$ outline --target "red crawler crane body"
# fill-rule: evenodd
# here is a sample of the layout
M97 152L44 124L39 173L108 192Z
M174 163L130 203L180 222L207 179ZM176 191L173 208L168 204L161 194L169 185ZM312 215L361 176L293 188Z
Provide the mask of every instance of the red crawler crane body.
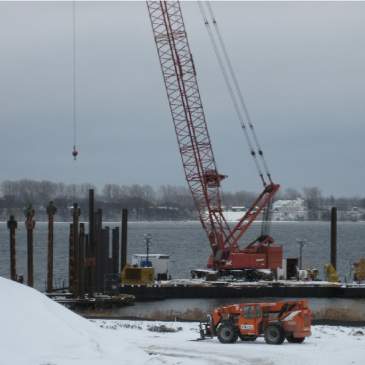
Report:
M220 270L231 269L274 269L281 266L282 256L282 247L275 244L270 236L263 235L243 249L238 246L241 238L257 217L270 203L274 194L279 189L279 185L272 183L266 185L263 191L238 223L232 229L223 215L220 190L221 182L226 176L219 173L217 169L212 148L197 81L196 72L188 41L179 1L147 1L147 5L164 81L186 179L199 215L201 223L208 237L212 250L212 254L208 261L208 267Z

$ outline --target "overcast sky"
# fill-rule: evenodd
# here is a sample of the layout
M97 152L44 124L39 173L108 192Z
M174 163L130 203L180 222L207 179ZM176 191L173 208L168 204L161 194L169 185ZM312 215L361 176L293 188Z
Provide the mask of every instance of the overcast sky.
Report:
M77 118L79 158L75 164L71 155L73 141L72 118L72 2L20 3L0 2L0 116L1 120L0 143L0 180L24 178L43 179L68 182L91 182L99 186L107 182L122 184L140 183L155 186L163 184L185 185L184 177L146 8L145 2L80 3L76 4L77 40ZM275 180L284 187L319 186L325 194L347 195L365 195L364 147L365 129L365 3L315 3L215 2L213 6L230 53L249 109ZM221 173L229 175L223 190L260 190L259 180L231 104L196 3L182 3L186 26L197 69L200 87L217 163Z

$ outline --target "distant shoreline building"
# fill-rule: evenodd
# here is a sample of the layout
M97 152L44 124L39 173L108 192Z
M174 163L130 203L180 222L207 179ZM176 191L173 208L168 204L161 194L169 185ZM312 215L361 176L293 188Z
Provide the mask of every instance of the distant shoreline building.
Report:
M223 210L223 214L227 222L238 222L244 215L247 211L247 208L243 206L233 206L229 209L225 209Z
M278 200L273 203L272 208L272 221L302 221L308 219L308 211L304 199L298 198L294 200Z

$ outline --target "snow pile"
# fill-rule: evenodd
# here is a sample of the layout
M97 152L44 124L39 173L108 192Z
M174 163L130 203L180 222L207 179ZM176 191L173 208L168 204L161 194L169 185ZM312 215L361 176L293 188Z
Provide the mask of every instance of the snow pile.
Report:
M109 331L105 331L89 321L75 314L64 307L56 303L37 291L28 287L0 277L0 365L62 365L85 364L89 365L124 364L144 364L149 356L142 350L131 344L127 336L120 332L117 336Z

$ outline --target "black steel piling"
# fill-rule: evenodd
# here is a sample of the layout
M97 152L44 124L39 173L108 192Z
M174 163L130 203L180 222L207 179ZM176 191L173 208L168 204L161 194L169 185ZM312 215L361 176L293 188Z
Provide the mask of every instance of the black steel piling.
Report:
M127 262L127 239L128 233L127 235L128 225L128 210L123 208L122 213L121 236L121 266L120 270L122 271L124 268Z
M91 256L90 249L89 239L89 235L85 233L84 249L85 253L84 268L85 292L86 293L88 293L89 297L92 297L94 289L92 281L92 270L95 266L95 258Z
M74 259L75 255L74 250L75 252L74 236L74 232L73 234L74 226L72 222L69 226L70 229L69 234L69 284L68 284L70 293L71 292L73 292L74 283L75 271L75 266Z
M111 270L113 274L118 274L119 272L119 231L120 231L119 227L116 227L112 229L112 266Z
M94 205L95 207L94 200L94 189L90 189L89 192L89 233L87 239L87 270L88 292L90 297L92 297L96 287L96 259L95 254L96 256L95 237L95 218Z
M331 264L336 270L337 268L337 209L336 207L332 207L331 212L331 236L330 234L331 248L330 252L331 260Z
M106 289L107 283L106 283L109 272L108 268L109 266L109 242L110 240L109 227L105 227L105 228L101 230L101 262L100 275L102 282L101 292L105 293Z
M47 293L51 293L53 289L53 276L54 246L54 216L57 212L57 208L54 206L53 201L50 201L47 207L48 223L48 240L47 263Z
M75 297L79 297L79 224L80 210L77 203L74 203L73 206L72 214L73 222L73 229L72 231L73 239L72 239L74 247L73 248L73 256L74 254L73 261L74 265L73 270L73 278L72 289Z
M94 245L94 228L95 224L94 217L94 190L90 188L89 193L89 237L89 241L90 247Z
M16 236L17 222L14 217L14 215L11 215L7 223L7 226L9 230L10 234L10 278L15 281L17 280L16 265Z
M78 254L79 260L78 267L78 271L79 293L79 297L83 298L85 294L85 227L84 223L80 223L79 232L79 237Z
M94 240L95 238L95 246L96 250L95 253L96 269L95 267L96 275L96 292L102 292L104 287L103 266L103 252L102 229L102 210L99 208L95 214L95 227L94 231L95 235Z

